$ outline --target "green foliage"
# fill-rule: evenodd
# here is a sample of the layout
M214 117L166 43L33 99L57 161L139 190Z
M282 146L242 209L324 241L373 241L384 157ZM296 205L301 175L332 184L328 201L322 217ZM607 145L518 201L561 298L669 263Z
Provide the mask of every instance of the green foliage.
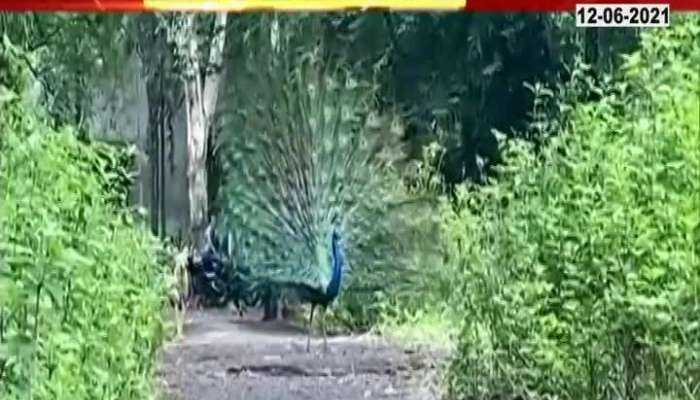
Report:
M13 45L7 37L3 35L2 42L0 46L0 88L1 94L0 101L5 102L18 93L24 93L28 80L28 70L24 68L21 60L23 53Z
M455 332L451 327L461 317L455 312L461 305L459 294L455 289L455 278L460 272L456 265L444 262L448 254L441 238L446 228L444 216L450 215L452 207L447 198L443 195L444 183L439 171L446 150L435 142L425 148L421 161L411 161L404 171L404 190L409 197L430 199L429 206L416 208L399 217L412 219L416 225L415 231L399 240L406 240L407 246L413 246L411 256L400 276L384 290L378 293L370 308L379 314L370 321L386 336L419 341L434 339L433 344L448 345ZM374 278L379 282L387 279L381 274Z
M3 101L0 105L0 233L0 399L145 399L151 397L155 354L163 338L163 324L161 317L165 292L159 260L158 243L147 231L135 225L121 205L122 195L115 189L123 184L116 178L129 176L117 152L108 148L79 141L72 130L54 131L43 124L16 101Z
M69 124L80 129L84 128L87 121L91 116L87 112L90 106L91 91L98 78L110 78L118 81L123 73L123 64L129 53L130 40L129 33L129 19L127 15L111 14L37 13L3 13L0 17L0 34L7 36L12 42L23 50L22 64L28 68L34 78L41 86L38 98L48 111L53 120L60 125Z
M465 318L458 353L450 373L452 398L477 399L519 394L529 398L591 399L697 399L700 395L700 224L700 139L698 128L700 105L700 23L697 17L674 15L673 28L644 32L641 50L627 57L620 80L599 88L600 101L561 105L565 111L557 135L546 140L538 147L519 140L506 145L506 163L499 171L498 181L478 190L460 190L458 209L451 218L448 240L450 261L464 269L460 281Z
M95 173L103 175L103 193L105 202L119 209L126 209L129 205L129 192L135 179L136 147L133 145L128 145L112 143L106 143L98 141L92 141L87 143L95 153L96 157L90 160L92 169Z

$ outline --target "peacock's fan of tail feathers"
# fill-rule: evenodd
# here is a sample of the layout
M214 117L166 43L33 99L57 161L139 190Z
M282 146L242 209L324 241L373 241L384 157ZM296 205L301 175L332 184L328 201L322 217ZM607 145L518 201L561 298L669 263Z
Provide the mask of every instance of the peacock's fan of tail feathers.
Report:
M347 265L373 265L377 258L391 258L391 254L380 254L370 241L382 237L388 241L392 220L386 216L394 203L406 200L397 195L400 179L393 167L402 157L400 142L402 131L396 119L383 117L374 111L374 88L353 78L349 71L323 63L313 55L302 58L294 69L276 74L253 74L252 78L266 76L257 81L257 90L252 96L260 100L256 106L241 110L231 117L232 129L227 136L228 155L226 165L227 183L223 193L226 225L239 235L241 242L240 257L254 275L283 283L307 285L321 290L329 285L332 269L331 236L337 232L348 256Z

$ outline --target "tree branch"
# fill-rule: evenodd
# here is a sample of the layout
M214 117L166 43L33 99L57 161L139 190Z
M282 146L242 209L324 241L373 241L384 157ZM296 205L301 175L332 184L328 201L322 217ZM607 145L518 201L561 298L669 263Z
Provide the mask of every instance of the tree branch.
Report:
M208 122L211 122L211 117L213 116L218 98L219 84L222 72L223 54L226 35L227 13L218 13L215 18L213 33L207 66L207 71L203 85L204 111Z
M48 33L42 32L42 38L38 42L34 43L30 46L29 45L26 51L33 52L44 46L48 45L51 40L54 36L60 32L61 27L54 27L54 29Z

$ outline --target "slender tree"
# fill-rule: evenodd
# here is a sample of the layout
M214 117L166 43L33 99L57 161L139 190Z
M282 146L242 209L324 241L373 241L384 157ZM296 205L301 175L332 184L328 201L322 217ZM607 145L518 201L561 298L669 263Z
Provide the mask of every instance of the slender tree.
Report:
M185 99L185 109L187 120L187 145L188 161L187 170L190 228L191 240L199 241L207 222L208 208L207 181L207 145L220 89L222 64L226 33L227 14L201 15L186 13L171 15L168 26L168 34L181 74Z

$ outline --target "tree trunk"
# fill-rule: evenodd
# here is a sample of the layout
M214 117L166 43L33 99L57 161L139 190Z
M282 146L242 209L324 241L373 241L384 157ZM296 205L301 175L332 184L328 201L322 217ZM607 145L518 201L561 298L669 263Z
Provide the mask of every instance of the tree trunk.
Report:
M164 97L161 96L159 105L160 119L158 128L159 132L159 205L160 235L161 239L167 237L166 226L166 202L165 198L166 188L166 164L165 151L166 145L165 134L165 123L166 107ZM164 83L161 78L160 87L161 95L164 91Z
M150 222L152 233L159 236L159 227L160 207L162 195L160 188L159 172L163 167L160 161L161 146L159 135L159 130L161 114L160 103L160 97L163 93L159 89L162 78L160 73L154 71L153 66L160 62L161 59L155 55L157 51L154 46L146 49L149 53L148 58L141 56L144 70L146 77L146 87L148 110L148 123L147 127L148 143L148 161L150 174L149 178L151 189L151 193L149 206L150 212Z
M207 223L208 208L207 181L207 164L206 160L208 135L218 98L221 66L225 39L225 29L227 18L225 13L216 14L214 33L210 42L209 59L203 75L199 60L202 53L197 40L195 22L196 14L185 14L181 27L180 38L185 40L182 57L184 62L185 70L183 74L187 123L187 139L188 161L187 170L190 217L190 231L192 243L199 244L203 237L203 233Z
M151 193L150 200L150 220L151 230L153 234L158 235L158 207L159 203L158 198L158 187L157 183L158 169L158 156L157 125L158 113L154 104L155 103L154 96L155 91L151 89L152 84L147 82L148 108L148 126L147 130L149 147L148 152L148 161L149 165Z
M146 89L148 104L148 140L151 193L150 206L151 226L152 232L160 237L165 237L166 203L165 188L166 184L165 139L165 129L167 118L170 114L170 104L166 104L166 94L179 90L179 81L173 81L172 74L172 62L169 57L170 49L164 36L158 28L159 21L155 15L143 15L138 18L136 28L137 48L146 82Z
M200 240L206 224L206 216L208 205L206 186L207 179L206 162L206 152L207 130L200 79L189 79L185 84L187 127L187 138L188 160L187 169L189 204L190 231L196 243Z

